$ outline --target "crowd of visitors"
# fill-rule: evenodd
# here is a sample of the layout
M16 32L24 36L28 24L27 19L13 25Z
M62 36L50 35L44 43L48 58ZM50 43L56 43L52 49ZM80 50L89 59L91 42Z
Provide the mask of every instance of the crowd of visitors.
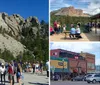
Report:
M100 22L90 22L86 23L84 27L85 27L85 31L89 33L90 32L91 32L93 27L96 28L100 28Z
M17 63L16 61L12 61L8 63L6 61L5 65L4 63L0 63L0 70L1 80L1 84L4 84L5 85L6 81L6 77L5 79L6 74L8 74L8 80L10 84L10 85L14 85L15 79L14 81L14 76L16 76L16 79L19 84L20 85L21 85L23 84L22 79L23 74L22 73L22 67L20 62Z
M61 25L60 22L56 21L52 24L54 25L50 27L50 35L57 34L67 31L69 31L69 37L72 38L76 38L77 39L82 38L81 33L81 29L80 26L81 28L81 23L79 22L76 24L70 24L69 28L70 26L70 30L68 29L66 28L68 28L66 24ZM93 22L90 22L86 23L83 27L83 24L82 24L84 32L89 32L87 33L91 32L93 27L96 28L100 28L100 22L95 22L97 23Z
M8 63L7 62L5 63L0 63L0 72L1 80L1 84L4 84L5 85L5 84L7 80L6 76L8 75L8 80L10 84L10 85L14 85L15 81L14 77L15 78L16 76L16 80L18 84L19 82L19 85L23 85L23 82L22 81L24 78L23 72L28 72L29 74L29 72L37 74L43 74L43 61L39 62L38 60L36 63L32 62L34 63L27 62L23 63L20 61L21 62L16 62L15 60L13 61L12 61ZM46 62L47 72L47 77L49 77L49 69L48 71L49 67L49 61Z
M53 28L51 25L50 30L50 35L57 34L67 31L66 28L67 28L66 24L62 25L60 25L60 22L55 21L54 24ZM70 25L69 37L72 38L78 38L76 39L82 38L80 34L81 34L80 25L80 23L78 23L75 29L75 25L73 24Z
M32 72L37 74L41 73L42 75L43 71L43 62L41 60L40 64L38 60L35 64L35 62L31 63L29 62L25 62L23 65L23 72Z

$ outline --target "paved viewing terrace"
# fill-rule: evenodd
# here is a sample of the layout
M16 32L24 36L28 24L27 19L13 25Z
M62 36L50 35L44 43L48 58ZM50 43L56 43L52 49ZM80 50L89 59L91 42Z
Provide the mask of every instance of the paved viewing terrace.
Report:
M86 42L95 41L100 41L100 29L98 27L97 29L97 33L95 33L95 29L93 28L92 27L92 32L88 33L81 33L82 38L77 40L78 39L71 39L70 40L69 35L68 33L65 39L65 34L63 33L57 34L53 34L55 35L50 36L50 41L51 41L55 42L53 41L60 42L58 41L63 42L81 42L88 41Z

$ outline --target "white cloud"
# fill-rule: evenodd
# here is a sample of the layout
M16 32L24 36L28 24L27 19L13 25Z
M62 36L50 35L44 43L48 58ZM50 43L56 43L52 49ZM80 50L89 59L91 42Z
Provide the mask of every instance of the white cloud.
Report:
M84 12L94 15L95 14L100 13L100 3L96 3L92 2L88 5L88 7L84 9Z
M62 43L53 43L51 49L61 48L67 50L78 52L83 51L88 51L93 49L92 43L91 46L89 42L88 44L82 43L66 43L60 42Z
M76 8L80 8L84 10L84 13L88 13L94 15L94 14L100 13L100 9L99 9L100 8L100 0L50 0L51 3L50 3L50 11L55 10L62 8L62 7L69 7L69 6L72 6L73 4L71 4L75 2L76 3L77 2L77 5L75 4L75 6L77 6ZM69 1L70 3L67 3ZM78 6L77 5L78 5ZM84 5L84 6L83 6ZM86 6L85 6L86 5Z
M63 7L67 7L71 5L66 3L65 4L64 0L50 0L51 4L50 2L50 11L56 10L62 8Z
M81 8L83 9L85 13L88 13L93 15L99 13L100 13L100 0L79 0L79 2L89 3L87 4L89 5L85 8Z

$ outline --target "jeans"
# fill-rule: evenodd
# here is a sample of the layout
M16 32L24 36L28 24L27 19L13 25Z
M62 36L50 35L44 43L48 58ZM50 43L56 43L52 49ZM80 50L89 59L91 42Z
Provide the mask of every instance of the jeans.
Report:
M5 85L5 74L1 74L1 83L4 82ZM4 79L4 81L2 81L3 77Z

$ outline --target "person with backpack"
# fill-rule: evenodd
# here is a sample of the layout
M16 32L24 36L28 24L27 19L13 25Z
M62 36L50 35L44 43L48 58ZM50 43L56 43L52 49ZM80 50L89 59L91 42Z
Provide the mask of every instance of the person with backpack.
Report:
M13 63L9 63L8 70L8 79L10 83L10 85L14 85L14 69L12 68L14 68L12 64Z

